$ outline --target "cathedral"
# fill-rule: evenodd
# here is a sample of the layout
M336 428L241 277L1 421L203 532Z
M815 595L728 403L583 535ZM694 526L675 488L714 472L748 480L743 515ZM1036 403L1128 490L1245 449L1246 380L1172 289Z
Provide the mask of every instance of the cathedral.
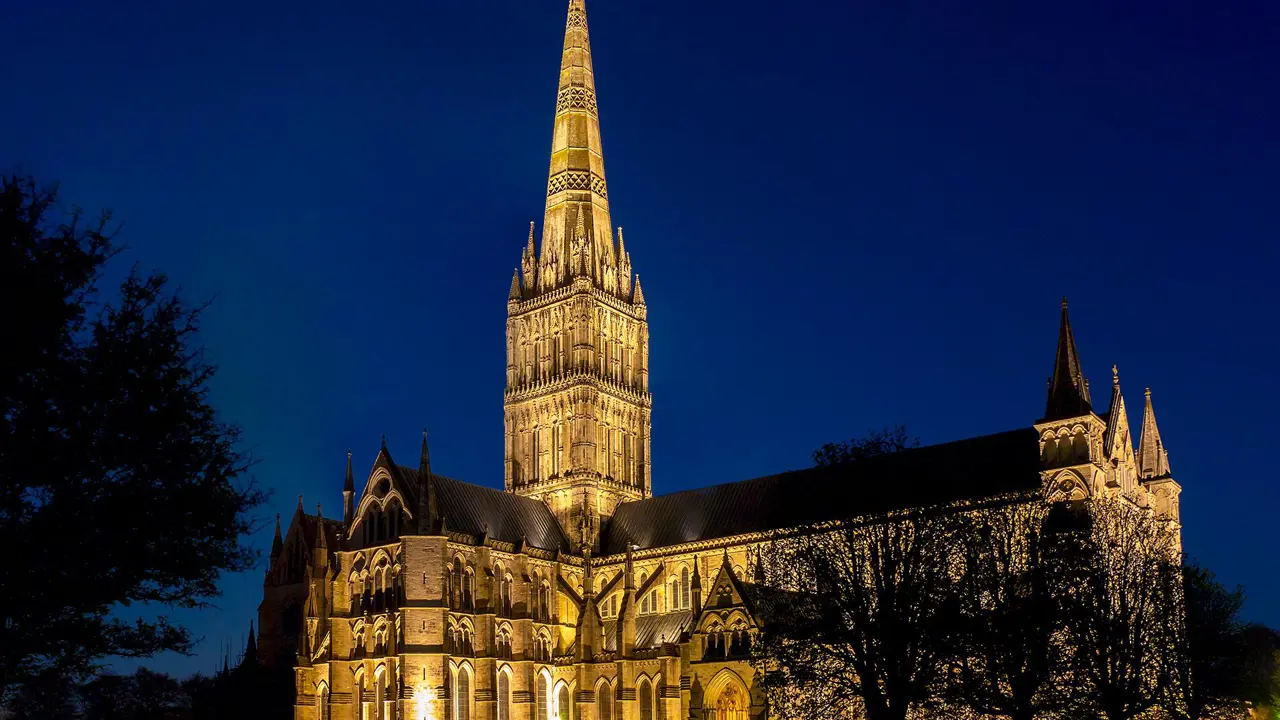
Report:
M340 521L297 508L283 537L278 522L259 613L258 659L263 665L293 669L295 720L749 720L768 716L748 658L756 629L757 555L763 544L798 527L926 503L1009 496L1040 503L1115 494L1177 523L1179 495L1147 391L1136 447L1117 375L1113 374L1109 409L1097 413L1081 365L1064 301L1044 417L1006 432L917 448L846 466L818 467L655 497L651 477L648 318L645 297L621 231L612 225L584 1L570 0L565 29L543 223L531 226L508 292L503 491L434 473L425 434L417 458L400 465L384 442L359 483L348 454Z

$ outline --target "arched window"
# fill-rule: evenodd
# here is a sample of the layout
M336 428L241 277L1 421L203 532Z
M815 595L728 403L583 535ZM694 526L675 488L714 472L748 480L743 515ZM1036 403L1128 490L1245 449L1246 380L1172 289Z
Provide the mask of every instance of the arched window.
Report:
M639 702L639 712L640 720L654 720L653 711L653 693L652 686L647 679L642 679L639 684L637 690L637 698Z
M679 603L679 599L681 595L678 582L678 579L673 577L670 582L668 598L668 610L676 610L680 608Z
M550 681L550 676L544 673L539 676L536 686L536 706L537 716L536 720L552 720L549 713Z
M387 680L387 676L385 670L385 666L380 666L375 673L374 684L372 716L373 720L384 720L385 716L384 712L387 698L386 686Z
M503 617L511 617L512 613L512 590L513 578L509 573L503 575L500 584L500 612Z
M613 700L613 694L610 687L607 683L601 683L598 688L597 693L597 720L612 720Z
M654 694L655 710L656 720L665 720L665 704L662 699L661 694L663 683L662 675L655 676L653 690Z
M567 685L561 685L558 692L556 705L557 715L557 720L572 720L572 703L570 693Z
M681 609L689 609L691 606L691 591L690 574L689 569L686 567L681 570Z
M497 720L511 720L511 701L510 676L508 672L500 671L498 675L497 690Z
M463 574L464 570L461 558L458 557L454 559L451 581L452 591L452 596L449 601L452 608L462 608L463 582Z
M469 669L462 665L457 672L457 682L454 694L454 710L452 720L470 720L471 698L471 682Z
M708 720L747 720L747 707L744 695L737 683L731 681L721 692L715 703L713 711L709 715Z
M368 699L366 691L366 679L363 670L356 675L353 691L353 697L355 704L356 710L359 716L359 720L369 717L370 713L368 706L367 708Z
M316 693L317 707L317 712L316 717L320 720L330 720L330 713L329 692L328 685L322 682L318 688Z

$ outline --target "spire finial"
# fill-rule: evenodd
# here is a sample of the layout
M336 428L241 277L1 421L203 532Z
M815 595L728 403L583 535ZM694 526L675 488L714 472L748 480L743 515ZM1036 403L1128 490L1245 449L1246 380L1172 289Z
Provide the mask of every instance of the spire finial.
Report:
M1169 476L1171 472L1168 456L1162 441L1154 413L1150 387L1145 390L1145 398L1143 420L1137 456L1139 467L1139 474L1145 478L1162 477Z
M1053 373L1050 380L1045 415L1045 420L1056 420L1085 415L1092 412L1088 383L1084 376L1069 318L1066 301L1064 296L1061 313L1060 328Z
M385 432L381 435L380 448L381 451L387 451L387 444Z
M1061 310L1068 310L1068 298L1064 295L1061 300Z
M420 455L419 473L425 478L431 474L431 467L428 443L427 430L424 428L422 432L422 443Z
M354 478L352 466L352 453L349 448L347 454L347 459L343 490L344 493L354 493Z
M1114 363L1112 368L1113 376L1113 387L1119 387L1118 365Z
M609 257L610 251L604 247L611 223L592 58L585 7L583 0L569 0L559 77L540 254L539 290L544 292L584 274L595 278L597 261ZM587 221L585 241L579 244L575 232L578 220Z
M303 494L299 493L297 497L297 510L303 510Z

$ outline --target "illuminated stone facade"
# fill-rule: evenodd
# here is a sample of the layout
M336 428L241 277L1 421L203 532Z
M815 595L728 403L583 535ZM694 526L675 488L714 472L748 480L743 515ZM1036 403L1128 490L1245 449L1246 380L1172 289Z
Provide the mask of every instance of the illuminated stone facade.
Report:
M647 308L620 231L613 238L583 0L571 0L567 20L541 242L532 226L509 291L506 335L505 492L433 473L425 435L416 464L398 465L384 442L360 488L348 456L341 522L305 513L300 503L283 538L278 525L259 616L261 662L295 668L295 720L569 720L749 720L767 714L746 657L755 631L756 555L763 543L792 527L865 513L868 494L848 492L848 486L881 488L876 498L906 507L926 496L955 500L1011 494L1054 500L1118 493L1177 522L1179 485L1172 479L1148 394L1138 451L1134 450L1117 377L1110 414L1094 414L1064 304L1057 356L1044 419L1033 427L901 452L870 469L818 468L654 497L651 491Z
M506 335L507 373L505 408L505 489L546 502L577 548L584 541L594 546L600 527L619 503L647 498L651 493L649 456L651 399L648 386L648 330L646 305L638 277L633 282L631 261L619 227L616 244L612 233L598 111L585 11L581 1L570 5L563 48L541 243L535 243L535 226L531 223L526 247L510 287Z

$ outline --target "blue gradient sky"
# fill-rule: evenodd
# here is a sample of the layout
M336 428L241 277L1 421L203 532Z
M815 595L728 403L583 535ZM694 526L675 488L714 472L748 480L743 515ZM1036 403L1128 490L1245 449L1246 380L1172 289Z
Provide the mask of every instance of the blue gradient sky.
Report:
M1080 350L1100 403L1106 403L1110 364L1118 363L1133 423L1141 422L1142 387L1151 386L1175 475L1184 486L1185 547L1227 582L1247 585L1249 617L1280 626L1280 573L1276 573L1277 300L1280 140L1280 6L1272 2L992 3L591 0L589 9L614 223L622 224L651 309L654 489L666 492L805 466L814 446L896 422L929 443L1030 425L1042 410L1062 294L1070 297ZM531 219L540 222L565 2L561 0L184 3L52 0L11 4L0 27L0 164L61 181L67 202L115 209L132 250L125 261L166 270L193 298L214 298L203 336L220 370L214 398L260 459L255 476L276 495L262 517L291 513L299 493L337 516L346 448L365 471L384 432L396 457L412 462L425 425L439 472L500 486L505 295ZM213 667L223 637L241 638L260 598L260 571L226 578L219 611L183 616L206 638L197 657L152 661L177 673ZM268 548L270 524L252 541Z

